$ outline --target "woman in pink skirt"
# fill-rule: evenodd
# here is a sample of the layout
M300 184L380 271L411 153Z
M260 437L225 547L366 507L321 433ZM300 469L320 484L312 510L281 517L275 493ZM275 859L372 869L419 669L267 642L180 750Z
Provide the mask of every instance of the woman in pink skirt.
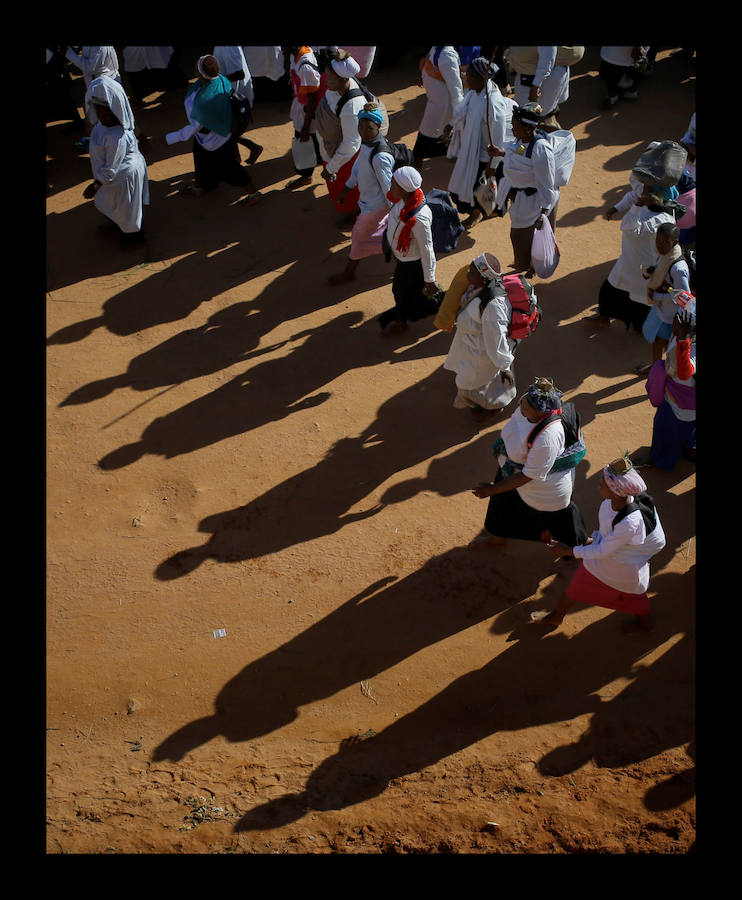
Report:
M551 613L539 612L531 614L531 621L541 623L551 630L560 626L567 612L578 602L626 612L637 616L636 621L628 626L632 629L650 630L651 624L647 591L650 573L649 559L665 546L665 536L652 499L646 492L646 485L628 457L624 456L606 465L601 476L599 488L603 501L599 509L599 529L581 546L571 547L553 540L548 545L555 558L573 556L582 562L557 606Z
M362 144L348 180L337 198L341 203L354 188L358 188L358 207L360 211L352 230L352 241L349 259L344 270L330 277L329 282L337 285L352 280L361 258L382 253L382 236L386 225L388 211L392 204L386 196L390 189L394 162L394 157L388 152L386 143L380 133L383 117L376 103L369 102L357 113L358 129Z

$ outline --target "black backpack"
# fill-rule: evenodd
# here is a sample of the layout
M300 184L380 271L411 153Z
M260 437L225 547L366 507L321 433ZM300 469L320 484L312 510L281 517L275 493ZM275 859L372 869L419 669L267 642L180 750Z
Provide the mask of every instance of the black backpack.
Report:
M236 95L233 87L229 92L229 97L232 113L231 135L235 138L240 137L247 129L251 120L251 108L247 98L241 98Z
M656 526L657 521L653 499L648 493L644 492L637 495L620 510L612 520L612 529L624 518L631 513L637 510L641 512L644 521L646 533L649 536Z
M569 448L578 442L582 439L581 428L581 421L580 416L572 402L567 401L562 404L561 414L553 411L551 415L544 418L537 423L529 434L527 441L528 447L530 448L538 434L555 418L553 417L560 415L565 435L565 448Z
M395 143L387 140L383 135L379 135L372 145L372 149L368 159L370 165L374 157L377 153L382 151L390 154L394 160L393 171L403 166L412 166L414 158L412 151L402 142Z
M586 454L586 445L581 430L581 419L573 403L568 401L562 404L561 414L555 411L538 422L529 434L527 441L529 450L536 437L556 416L560 415L565 435L565 447L552 466L550 473L575 468L584 458Z
M424 205L428 205L432 213L431 232L434 251L436 255L449 252L454 249L463 230L457 211L451 200L449 194L441 189L431 188L422 203L415 207L411 213L413 217ZM390 262L392 255L392 250L387 237L387 228L382 235L382 250L386 262Z

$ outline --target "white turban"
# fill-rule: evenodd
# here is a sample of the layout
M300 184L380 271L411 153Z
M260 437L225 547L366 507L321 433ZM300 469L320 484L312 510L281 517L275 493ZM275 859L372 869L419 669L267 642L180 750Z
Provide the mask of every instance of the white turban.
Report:
M350 56L349 56L342 60L332 60L331 65L336 74L343 79L347 79L356 76L360 71L360 65Z
M397 183L403 190L411 192L417 190L422 185L422 177L418 170L411 166L402 166L393 172L392 176Z

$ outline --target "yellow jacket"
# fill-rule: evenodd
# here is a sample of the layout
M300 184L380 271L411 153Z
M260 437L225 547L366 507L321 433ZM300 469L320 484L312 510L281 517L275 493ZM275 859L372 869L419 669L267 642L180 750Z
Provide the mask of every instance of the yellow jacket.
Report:
M467 276L469 268L469 263L456 273L442 301L434 322L436 328L448 332L452 331L455 320L459 311L462 297L469 284Z

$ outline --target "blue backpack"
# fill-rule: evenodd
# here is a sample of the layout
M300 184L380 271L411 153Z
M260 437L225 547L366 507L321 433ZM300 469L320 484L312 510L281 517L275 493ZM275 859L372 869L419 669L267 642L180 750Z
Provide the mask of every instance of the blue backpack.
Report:
M452 202L449 193L438 188L433 188L428 191L424 201L411 211L413 217L427 203L432 213L431 230L434 250L436 255L449 252L455 249L459 238L465 229L461 224L458 212ZM386 262L391 261L392 251L387 236L386 228L382 236L382 248Z

